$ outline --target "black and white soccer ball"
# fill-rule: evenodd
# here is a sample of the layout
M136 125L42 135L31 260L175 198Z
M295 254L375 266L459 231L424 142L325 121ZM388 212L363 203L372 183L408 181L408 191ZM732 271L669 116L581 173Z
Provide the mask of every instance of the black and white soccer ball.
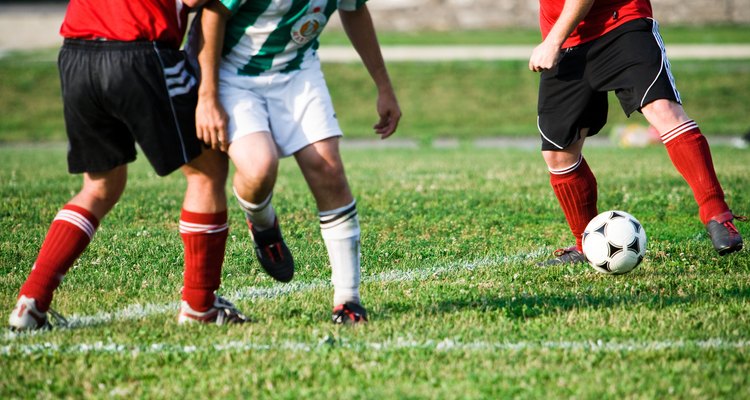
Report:
M642 262L646 251L647 237L644 228L636 218L624 211L607 211L598 215L589 222L583 234L583 253L591 265L596 271L607 274L622 274L630 272Z

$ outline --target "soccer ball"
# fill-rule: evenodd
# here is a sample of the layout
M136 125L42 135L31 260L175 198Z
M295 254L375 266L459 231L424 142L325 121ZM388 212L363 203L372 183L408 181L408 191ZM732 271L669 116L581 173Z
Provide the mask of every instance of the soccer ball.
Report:
M587 260L596 271L607 274L623 274L629 272L641 263L645 254L647 239L645 231L639 221L627 212L621 211L607 211L598 215L589 222L583 234L583 252Z

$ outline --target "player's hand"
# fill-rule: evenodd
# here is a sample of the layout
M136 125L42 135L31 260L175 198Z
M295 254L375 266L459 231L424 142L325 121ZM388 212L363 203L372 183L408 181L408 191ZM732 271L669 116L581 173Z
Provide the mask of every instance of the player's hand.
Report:
M538 72L550 69L557 65L562 55L560 47L545 40L542 43L535 47L530 58L528 67L531 71Z
M203 141L206 145L215 150L227 151L229 146L227 130L228 122L228 116L218 99L210 96L199 96L198 103L196 109L196 131L198 139Z
M402 114L397 100L393 90L387 90L378 95L377 106L377 111L380 117L379 121L373 126L376 134L381 135L381 139L385 139L392 135L396 130Z

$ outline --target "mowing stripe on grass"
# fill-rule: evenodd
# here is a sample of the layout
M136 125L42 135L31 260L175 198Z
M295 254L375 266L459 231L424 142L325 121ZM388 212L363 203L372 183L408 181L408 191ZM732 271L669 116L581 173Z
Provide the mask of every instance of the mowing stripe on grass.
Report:
M125 344L101 341L68 345L60 345L49 343L38 344L8 345L0 347L0 356L27 355L45 354L50 355L119 354L133 356L141 354L194 354L239 353L263 351L277 351L305 353L329 351L333 349L342 349L348 351L384 352L415 349L434 352L469 351L538 351L545 350L575 352L601 352L605 353L656 352L683 350L744 350L750 348L750 340L730 340L719 338L700 340L624 341L536 341L502 342L475 341L465 342L448 339L414 340L401 338L383 342L350 342L327 337L315 342L303 342L287 341L266 343L239 341L231 341L219 344L207 345L186 345L162 343L142 344Z
M542 249L534 252L508 256L497 255L484 257L476 260L457 263L445 263L420 269L387 271L376 275L363 277L363 283L384 283L419 280L454 272L479 268L513 263L536 257L548 250ZM179 303L175 302L156 304L134 304L113 312L101 312L91 315L73 315L67 318L67 328L80 328L122 321L143 319L155 315L170 313L176 313L179 307ZM316 280L311 282L295 282L263 288L259 287L252 287L225 293L226 297L232 300L271 300L290 294L327 288L331 286L330 280ZM43 334L48 331L37 331L26 333L6 332L5 340L11 340L21 335L36 335Z

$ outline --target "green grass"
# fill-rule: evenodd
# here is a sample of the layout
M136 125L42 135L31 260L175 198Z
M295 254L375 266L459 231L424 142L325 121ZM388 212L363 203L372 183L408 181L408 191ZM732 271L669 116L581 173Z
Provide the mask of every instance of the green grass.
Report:
M503 136L535 137L539 134L536 125L536 102L538 90L538 75L528 71L527 61L416 63L390 63L389 68L403 112L403 118L398 135L423 140L439 137L469 138ZM699 123L703 131L712 135L739 135L750 129L750 122L738 117L746 113L746 105L750 100L750 64L745 60L723 61L695 61L677 60L672 62L672 69L686 109L689 115ZM347 135L358 137L371 135L369 128L376 120L374 114L374 87L361 66L354 64L325 64L324 68L340 122ZM626 118L614 94L610 94L609 126L631 123L645 124L645 119L637 113L630 119Z
M383 45L459 45L463 44L484 45L534 45L541 41L541 34L538 28L514 28L494 30L461 30L418 32L406 32L378 31L379 42ZM692 27L660 25L660 31L667 44L720 43L724 44L733 43L750 43L750 37L747 25L728 25ZM349 41L343 31L330 29L321 36L321 45L348 45Z
M417 63L389 63L389 69L404 114L398 136L425 142L437 137L449 137L461 139L502 136L536 137L536 103L538 75L528 71L526 61ZM24 54L18 57L0 59L0 143L31 141L65 140L65 134L57 70L54 63L38 61L34 54ZM746 114L746 106L750 101L750 66L746 60L722 61L696 61L676 60L671 63L687 111L700 125L704 132L711 135L738 135L746 132L750 125L745 119L738 117ZM374 137L371 127L377 120L375 109L375 88L363 67L357 63L347 64L325 64L324 69L341 125L348 136L362 138ZM623 114L613 94L610 98L610 126L631 122ZM637 115L630 119L643 124L643 117Z
M371 314L371 323L353 330L330 325L330 273L318 229L314 204L293 161L283 161L274 201L298 267L293 285L274 284L255 264L240 213L233 204L222 291L255 321L240 327L176 326L175 309L129 320L118 319L76 329L0 338L0 398L175 398L344 398L749 398L750 389L750 262L747 251L722 258L715 254L697 217L692 195L660 147L643 149L589 148L585 154L600 183L600 209L625 209L640 219L649 234L647 260L630 274L615 277L598 274L588 267L535 269L532 263L570 240L538 152L518 149L475 149L465 145L456 149L345 149L343 155L361 216L363 253L363 299ZM118 311L135 304L176 305L181 284L181 243L176 228L184 182L178 174L159 179L142 159L131 165L128 189L57 292L53 306L65 315L78 317ZM0 146L0 310L10 310L54 214L79 186L80 177L66 175L63 146ZM714 146L713 159L729 200L736 213L748 212L750 151ZM743 235L750 235L747 224L738 224Z
M633 149L589 148L585 154L599 181L601 209L625 209L640 219L649 234L649 249L645 263L629 274L617 277L600 275L587 267L537 269L532 263L571 241L538 152L518 149L475 149L470 139L499 135L535 137L536 75L527 71L523 62L464 62L456 63L389 63L405 116L396 137L414 139L422 145L442 136L461 140L457 149L345 149L343 155L362 221L363 297L373 322L356 330L330 325L330 271L318 227L314 202L292 160L283 161L274 201L298 267L293 285L275 284L257 267L240 213L232 203L231 226L221 290L255 321L242 327L176 326L175 315L182 279L182 249L177 227L184 183L179 174L159 179L142 158L131 166L127 191L58 290L53 306L76 322L92 320L75 329L0 338L0 398L175 398L449 398L750 398L750 262L747 251L720 259L714 252L698 219L690 191L675 171L662 148ZM54 51L15 54L0 60L0 205L0 309L9 312L55 213L78 189L81 177L66 174L64 145L14 144L65 140ZM687 109L709 136L745 133L750 71L746 61L674 61L673 70ZM356 64L325 64L325 71L346 138L372 137L369 127L375 122L373 88L363 68ZM379 35L383 44L534 44L539 38L535 30L523 31ZM713 159L734 212L748 214L749 151L714 146ZM662 29L667 43L748 43L744 27L715 27L708 29ZM612 97L609 126L626 122ZM145 317L132 317L134 305L156 305ZM329 31L323 43L346 43L342 36ZM739 224L740 232L750 237L749 224Z

